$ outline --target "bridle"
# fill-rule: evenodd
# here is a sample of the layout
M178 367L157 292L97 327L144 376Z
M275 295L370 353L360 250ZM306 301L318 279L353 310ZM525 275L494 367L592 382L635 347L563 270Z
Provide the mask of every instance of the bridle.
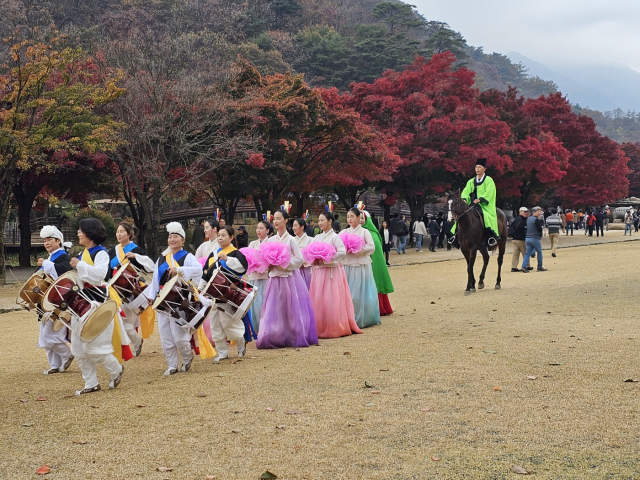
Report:
M471 206L465 210L460 215L456 214L451 210L451 206L453 202L453 199L452 199L448 201L449 207L449 213L451 218L449 220L453 219L455 214L455 219L458 220L467 213L476 207L477 204L471 204ZM461 199L460 198L460 203L462 203Z

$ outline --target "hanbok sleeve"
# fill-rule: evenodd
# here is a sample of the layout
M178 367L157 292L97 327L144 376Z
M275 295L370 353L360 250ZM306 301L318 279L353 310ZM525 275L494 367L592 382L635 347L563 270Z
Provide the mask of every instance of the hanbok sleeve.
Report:
M337 235L333 235L332 243L336 249L336 253L333 258L331 262L337 264L341 262L345 259L346 255L346 248L341 238Z
M78 278L83 284L88 283L95 286L101 286L109 269L109 264L110 260L107 251L99 251L94 260L94 265L90 265L82 260L77 264L76 268L78 272Z
M147 298L152 300L155 299L160 289L159 278L159 260L155 264L151 284L147 286L143 293Z
M187 254L184 263L183 267L177 267L177 272L182 275L184 279L188 281L192 280L199 284L202 276L202 266L195 257L195 256L191 254Z
M372 237L371 233L367 230L363 229L365 244L362 249L359 253L362 256L368 256L372 255L375 251L375 244Z
M293 238L289 236L289 243L291 251L291 259L289 264L286 268L286 270L291 271L295 270L301 267L304 262L301 251L297 244L297 241Z
M154 263L152 259L148 257L145 250L140 247L133 249L138 251L133 253L135 253L135 258L131 259L132 264L148 273L152 272L154 268Z

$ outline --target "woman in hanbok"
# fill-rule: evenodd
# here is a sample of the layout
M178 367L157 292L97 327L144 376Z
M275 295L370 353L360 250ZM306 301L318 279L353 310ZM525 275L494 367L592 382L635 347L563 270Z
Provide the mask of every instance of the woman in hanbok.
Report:
M360 236L364 241L364 245L358 253L347 253L346 257L343 262L352 298L356 320L358 327L364 328L381 323L378 299L378 294L371 266L371 256L375 250L375 245L371 233L360 225L360 219L363 214L358 208L352 208L347 213L347 221L350 226L345 232Z
M262 272L264 273L253 272L248 275L248 280L255 288L255 297L250 309L252 324L255 332L259 333L261 315L264 299L264 295L269 277L269 271ZM271 226L266 220L261 220L256 227L256 232L258 239L251 242L248 248L250 248L258 250L261 244L267 240Z
M379 232L375 227L368 212L363 210L361 219L365 219L363 227L371 233L375 246L375 251L371 256L373 277L375 281L378 294L379 311L381 316L393 314L393 311L388 298L388 294L394 292L394 288L391 280L386 262L384 256L384 240Z
M139 271L149 274L153 272L154 266L153 260L148 257L144 249L132 241L138 235L138 228L128 222L123 221L119 223L116 232L116 238L119 243L108 251L110 259L110 267L108 271L106 281L110 280L115 272L121 267L126 258ZM137 329L141 324L140 314L132 310L127 302L122 302L121 308L124 314L123 323L128 336L132 343L134 356L139 356L142 348L143 339ZM141 314L152 316L152 321L156 319L151 309Z
M90 341L85 341L79 336L80 326L80 320L73 315L71 321L71 350L81 370L85 385L82 390L76 391L76 396L101 390L98 380L97 371L97 365L102 365L110 375L109 389L116 388L120 383L124 367L114 353L126 360L128 356L132 356L128 345L129 341L120 318L117 313L107 328L94 339ZM106 248L101 245L107 238L106 228L97 218L88 218L80 220L78 234L79 244L86 248L79 258L72 258L70 262L71 267L77 270L79 288L89 297L100 303L104 302L108 297L105 280L109 267L109 256ZM126 345L127 355L122 345Z
M308 236L305 232L307 227L305 220L301 218L297 218L299 219L294 220L292 225L292 229L297 241L298 246L301 250L307 246L311 243L312 238ZM308 288L310 288L311 279L312 271L312 266L305 264L300 268L300 272Z
M310 294L315 313L317 329L319 338L335 338L362 332L356 322L353 305L345 272L341 262L346 257L346 249L338 234L332 228L333 217L331 213L321 212L318 218L318 222L321 232L312 239L312 243L322 242L333 246L336 251L330 262L317 259L313 262L313 269L310 290Z
M154 270L152 283L143 292L151 305L163 286L174 276L180 274L185 281L193 280L196 284L200 281L202 274L202 265L194 256L183 249L185 241L185 231L179 222L171 222L166 227L168 234L168 247L156 262ZM166 312L157 310L156 314L158 322L161 343L168 366L163 375L172 375L178 372L179 364L179 354L182 358L181 372L187 372L190 368L194 357L191 341L192 334L181 325L183 319L177 318Z
M218 237L218 231L220 227L218 221L212 218L213 219L207 219L204 224L205 241L198 247L195 254L195 258L201 262L208 258L210 254L218 248L217 235Z
M216 346L217 355L212 361L218 362L228 358L228 349L227 340L236 343L238 351L238 358L243 358L246 351L245 332L245 325L242 318L235 318L231 315L235 312L229 310L227 305L223 303L215 303L209 316L210 322L211 336ZM210 254L203 269L203 275L197 290L203 291L214 273L218 268L224 273L230 273L241 278L249 266L245 257L232 243L234 239L234 229L229 226L219 227L218 238L218 249ZM230 275L228 278L233 279Z
M289 215L283 210L277 210L274 215L273 220L276 233L264 243L275 242L281 242L288 246L291 256L290 262L286 267L274 266L269 267L269 278L266 289L264 302L261 314L259 337L256 344L258 349L289 347L305 347L318 342L315 318L308 289L298 269L304 262L296 240L286 231L286 223Z
M50 367L42 373L45 375L66 372L74 358L67 343L68 328L63 327L55 331L51 312L46 312L39 316L40 326L38 347L45 349ZM38 258L38 270L42 270L55 281L59 276L71 270L70 262L71 258L64 247L68 245L70 247L72 243L64 244L63 235L56 226L47 225L42 228L40 235L44 240L44 246L49 254L48 259Z

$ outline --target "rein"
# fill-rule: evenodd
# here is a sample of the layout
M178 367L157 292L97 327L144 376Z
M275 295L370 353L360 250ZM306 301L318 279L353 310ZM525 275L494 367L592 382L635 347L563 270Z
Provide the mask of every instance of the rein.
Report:
M456 220L457 220L473 209L478 205L476 204L472 204L469 208L465 210L462 214L458 215L456 213Z

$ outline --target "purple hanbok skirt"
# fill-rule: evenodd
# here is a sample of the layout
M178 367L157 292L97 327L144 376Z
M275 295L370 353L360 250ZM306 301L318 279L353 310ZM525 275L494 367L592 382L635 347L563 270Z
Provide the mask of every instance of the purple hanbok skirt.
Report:
M318 343L318 337L314 313L308 288L300 272L296 270L288 277L270 277L267 283L264 295L264 301L261 314L259 337L256 343L258 349L290 347L304 347Z
M312 277L312 267L301 267L299 270L307 286L308 291L310 288L311 281Z

